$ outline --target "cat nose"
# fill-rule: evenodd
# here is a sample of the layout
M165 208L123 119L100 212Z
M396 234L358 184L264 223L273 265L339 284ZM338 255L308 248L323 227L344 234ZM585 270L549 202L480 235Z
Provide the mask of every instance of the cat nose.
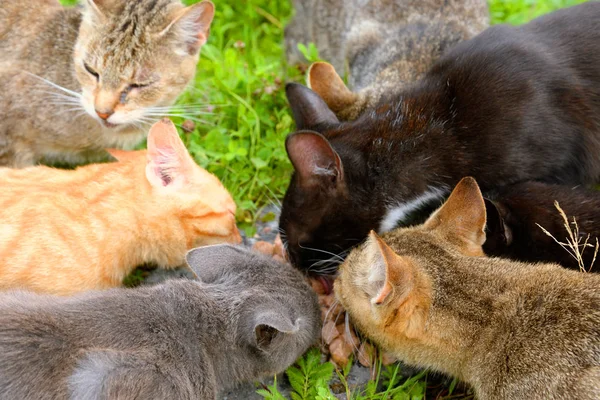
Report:
M104 112L98 111L100 110L95 110L98 116L103 120L107 120L114 112L115 111Z

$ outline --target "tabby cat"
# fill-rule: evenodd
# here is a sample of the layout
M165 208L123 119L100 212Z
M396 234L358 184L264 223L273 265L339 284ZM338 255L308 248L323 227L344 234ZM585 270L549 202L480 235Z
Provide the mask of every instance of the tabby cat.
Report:
M474 179L466 178L460 182L447 201L423 226L393 230L380 238L373 231L364 244L352 252L343 265L335 285L335 293L355 324L362 332L406 362L452 375L472 385L478 398L492 400L535 399L597 399L600 392L600 276L568 270L554 264L528 264L496 258L481 257L486 214L483 198Z
M0 289L26 288L34 291L66 295L81 291L119 286L125 276L140 264L153 263L165 268L172 268L183 264L186 251L196 246L241 240L235 221L236 207L230 195L217 178L194 163L170 120L161 120L154 125L148 135L148 151L112 151L118 162L89 165L75 170L60 170L42 166L20 169L0 168L0 261Z
M314 271L318 273L323 260L344 252L364 239L371 229L383 233L397 226L422 221L416 214L420 209L436 207L463 176L474 175L485 192L520 182L535 180L572 185L597 182L600 178L600 55L600 30L595 28L600 18L600 2L589 2L544 16L518 27L499 25L490 28L473 39L458 44L438 61L421 80L392 99L366 111L355 121L342 123L315 92L301 85L288 84L287 93L298 130L287 137L286 148L295 170L284 198L280 223L290 258L296 266Z
M299 272L287 265L277 263L271 259L227 244L193 249L187 256L188 263L200 278L199 282L185 279L171 280L156 286L91 292L67 298L23 292L0 293L0 399L171 399L202 400L215 399L217 392L241 381L251 381L283 371L316 341L319 332L320 314L316 296Z
M0 0L0 106L3 116L0 122L0 165L19 167L31 166L39 162L56 162L77 164L104 159L107 155L104 147L130 148L142 142L150 123L169 113L169 108L195 75L200 49L207 39L214 12L213 4L206 1L185 8L179 0L86 0L79 8L64 8L55 0L29 0L25 2Z
M321 58L334 64L329 74L327 64L319 63L312 66L309 75L309 86L318 93L341 119L355 119L362 110L375 103L384 95L392 94L423 76L427 70L443 53L457 43L473 37L489 26L489 19L487 1L481 0L294 0L296 15L286 29L285 35L288 58L292 63L303 59L297 47L299 43L307 44L311 42L316 44ZM327 94L344 85L334 71L344 76L347 65L349 85L356 93L345 90L343 96L331 96ZM319 79L324 73L333 79Z

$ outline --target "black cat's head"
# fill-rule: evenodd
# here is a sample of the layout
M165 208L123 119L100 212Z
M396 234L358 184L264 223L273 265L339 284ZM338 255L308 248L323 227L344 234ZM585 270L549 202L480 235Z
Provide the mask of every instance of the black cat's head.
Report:
M334 148L328 139L319 132L331 131L342 125L320 97L310 89L298 84L289 84L286 89L298 130L286 138L286 150L294 168L294 172L282 204L280 227L289 258L293 265L312 274L333 274L348 249L362 240L369 231L368 224L363 223L361 216L363 210L357 208L357 203L362 204L361 193L355 193L350 190L349 180L357 179L355 171L365 170L364 162L358 153L353 152L350 147ZM352 163L352 171L346 171L345 165Z
M448 188L442 185L433 187L428 184L428 169L436 168L437 157L425 157L426 147L436 140L427 142L425 133L440 127L426 119L413 121L403 115L403 105L382 106L368 112L351 122L340 122L321 97L310 89L300 84L288 84L286 91L298 130L286 138L286 149L294 170L288 189L284 197L280 220L280 228L289 258L293 265L311 275L334 275L337 271L337 266L352 247L365 239L370 230L382 232L394 228L397 221L402 219L402 226L422 222L423 207L436 208ZM402 181L395 181L395 176L400 176ZM433 199L434 207L429 206Z

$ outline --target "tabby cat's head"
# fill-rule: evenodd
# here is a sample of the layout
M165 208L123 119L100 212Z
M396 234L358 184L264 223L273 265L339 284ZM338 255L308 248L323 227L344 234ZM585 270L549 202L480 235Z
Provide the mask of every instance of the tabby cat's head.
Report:
M423 225L407 228L399 228L380 237L372 231L364 243L352 251L340 269L340 273L335 283L335 294L360 330L386 347L391 348L402 339L426 340L425 327L435 296L445 296L436 284L440 279L439 274L448 273L450 267L463 256L483 256L482 246L485 240L486 215L484 201L478 186L473 178L464 178L456 187L445 204L433 214ZM460 286L461 282L455 282L455 287Z
M164 114L164 107L171 105L194 76L201 46L206 42L214 12L214 5L208 0L185 8L178 0L86 0L79 34L74 53L75 72L82 89L82 103L88 114L108 128L123 130L134 130L134 124L147 121L154 116Z

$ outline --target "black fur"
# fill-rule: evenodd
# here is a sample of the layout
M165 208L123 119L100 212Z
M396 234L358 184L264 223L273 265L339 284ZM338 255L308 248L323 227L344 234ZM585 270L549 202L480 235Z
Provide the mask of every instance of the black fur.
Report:
M571 230L575 228L573 221L574 217L579 229L579 235L576 239L583 243L589 234L589 243L594 247L600 236L600 192L579 187L572 187L564 185L555 185L536 182L528 182L508 187L488 195L493 200L486 200L487 222L487 238L483 249L488 255L505 257L526 261L557 262L568 268L578 269L579 265L575 257L562 247L551 237L545 234L540 225L561 242L566 243L569 234L564 225L565 221L553 203L557 201L567 216ZM592 263L595 251L593 247L580 246L585 270L600 271L597 265Z
M312 264L318 260L332 258L327 252L338 254L364 239L370 229L378 229L389 206L415 199L432 187L449 191L463 177L469 175L476 178L484 192L509 185L532 180L573 185L595 182L600 175L600 32L597 27L600 16L600 3L590 2L541 17L522 27L501 25L492 27L473 39L459 44L437 62L421 81L397 96L364 113L355 122L339 123L325 104L309 89L293 83L288 86L288 98L298 125L303 131L291 134L286 143L295 171L284 199L280 223L291 261L297 266L318 273L332 272Z

